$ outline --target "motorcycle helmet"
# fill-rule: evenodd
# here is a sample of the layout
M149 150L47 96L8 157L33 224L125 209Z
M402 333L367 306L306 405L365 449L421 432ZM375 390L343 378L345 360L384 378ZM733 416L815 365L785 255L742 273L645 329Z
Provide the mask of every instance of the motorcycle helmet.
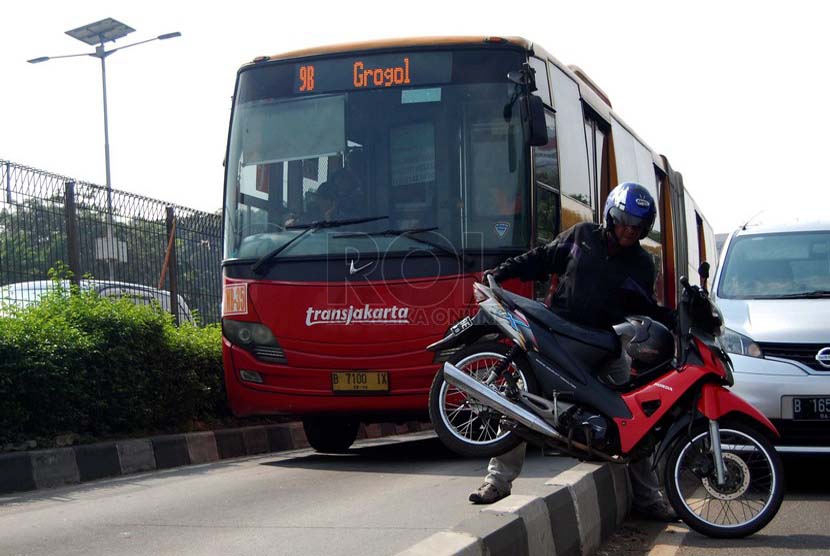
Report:
M626 320L634 325L636 333L626 347L626 351L633 361L632 365L641 372L660 366L672 360L675 353L675 342L674 337L664 325L648 317L642 316L628 317Z
M604 211L604 221L607 229L612 231L615 224L619 224L642 227L639 239L644 239L651 230L656 217L656 207L654 199L649 191L642 185L632 182L625 182L616 186L609 194L606 201Z

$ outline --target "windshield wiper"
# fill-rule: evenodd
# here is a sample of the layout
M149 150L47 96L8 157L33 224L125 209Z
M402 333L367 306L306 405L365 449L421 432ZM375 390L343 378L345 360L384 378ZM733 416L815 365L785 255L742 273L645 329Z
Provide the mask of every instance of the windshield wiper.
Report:
M814 290L814 291L798 293L791 294L787 294L774 296L774 298L782 299L817 298L821 298L830 297L830 290Z
M404 236L412 240L435 248L443 253L453 257L467 265L471 264L471 259L462 253L457 252L442 244L420 237L415 237L414 234L429 232L438 230L438 227L427 227L423 228L389 229L377 232L365 232L343 233L337 234L333 237L340 238L366 236Z
M324 221L317 221L307 224L299 224L287 226L284 229L303 229L302 232L287 242L271 251L260 258L252 265L251 269L254 273L261 274L265 266L271 262L282 252L291 245L297 242L311 232L319 229L330 228L354 224L371 222L389 218L389 216L376 216L370 217Z

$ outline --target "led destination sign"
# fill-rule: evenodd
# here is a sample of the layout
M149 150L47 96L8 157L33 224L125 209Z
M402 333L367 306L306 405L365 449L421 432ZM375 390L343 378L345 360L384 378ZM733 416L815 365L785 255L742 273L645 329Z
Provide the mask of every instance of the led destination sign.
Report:
M447 52L433 52L421 53L405 53L331 59L303 63L295 65L295 81L294 92L301 94L411 86L446 83L450 81L452 76L452 54Z

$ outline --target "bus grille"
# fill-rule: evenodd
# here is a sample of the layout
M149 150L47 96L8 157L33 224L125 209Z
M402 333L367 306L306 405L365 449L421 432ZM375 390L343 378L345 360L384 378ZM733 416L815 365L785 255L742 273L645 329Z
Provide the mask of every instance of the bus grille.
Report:
M281 347L265 346L258 346L253 349L254 356L258 359L268 362L285 364L287 361L284 353Z

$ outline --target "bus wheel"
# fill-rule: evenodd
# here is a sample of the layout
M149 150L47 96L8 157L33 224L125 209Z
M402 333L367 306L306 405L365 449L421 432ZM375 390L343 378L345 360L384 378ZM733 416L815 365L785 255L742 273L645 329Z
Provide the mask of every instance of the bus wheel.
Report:
M316 451L327 453L343 453L347 451L357 437L360 421L335 417L305 417L303 421L304 430L309 443Z

